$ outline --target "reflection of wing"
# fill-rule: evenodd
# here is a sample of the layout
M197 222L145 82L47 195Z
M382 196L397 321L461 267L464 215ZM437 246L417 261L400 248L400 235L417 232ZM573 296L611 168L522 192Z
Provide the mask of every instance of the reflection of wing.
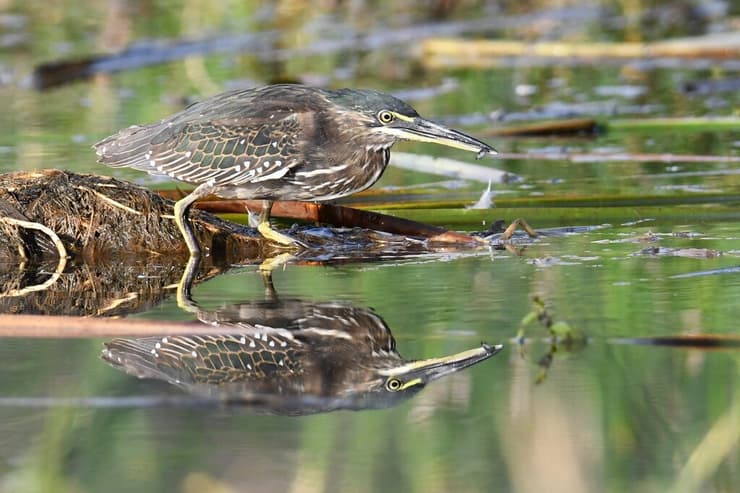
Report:
M470 366L499 352L502 348L487 345L445 357L408 361L402 360L395 350L395 342L386 324L373 311L338 302L314 303L297 300L273 301L232 305L216 312L199 312L199 317L214 329L249 331L227 335L172 336L159 338L116 339L106 344L102 359L132 375L168 381L194 394L280 414L306 414L342 409L365 409L391 406L415 394L428 382Z
M396 344L391 332L384 320L371 309L340 302L326 302L320 303L297 299L279 299L267 301L242 303L226 306L214 311L200 311L197 318L207 323L245 323L256 326L290 330L296 339L318 346L331 344L333 339L339 338L349 341L356 346L356 350L369 353L395 353Z
M231 382L276 378L299 375L302 371L299 353L302 343L284 335L267 331L248 334L222 335L174 336L159 338L115 339L107 343L102 357L113 365L122 367L126 372L142 378L156 378L178 384L199 383L219 385Z
M310 304L303 319L296 320L302 330L336 330L348 335L359 349L371 353L379 353L396 354L396 344L391 332L385 321L370 308L362 308L339 302Z

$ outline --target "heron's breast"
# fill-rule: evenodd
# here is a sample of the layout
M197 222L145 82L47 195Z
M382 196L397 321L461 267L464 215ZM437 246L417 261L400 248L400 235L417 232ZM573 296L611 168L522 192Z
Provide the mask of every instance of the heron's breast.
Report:
M325 160L315 161L310 159L279 178L243 183L238 186L225 186L219 189L218 195L227 198L250 198L255 199L321 201L337 199L367 189L379 180L388 163L390 152L390 148L379 148L377 149L365 149L361 154L353 153L340 160L330 161Z
M350 195L368 188L380 179L387 165L390 153L389 148L370 148L354 152L342 159L323 165L297 171L287 180L312 195L305 200L330 200Z

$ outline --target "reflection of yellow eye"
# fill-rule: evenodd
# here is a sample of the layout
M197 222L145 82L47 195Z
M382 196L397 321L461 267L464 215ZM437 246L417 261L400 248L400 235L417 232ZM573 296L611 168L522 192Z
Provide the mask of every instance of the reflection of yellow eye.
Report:
M395 118L393 114L389 111L385 110L383 110L378 113L378 120L382 123L387 124L392 122Z
M399 390L401 388L402 384L402 383L399 379L395 378L391 378L386 382L386 386L387 390L394 392Z

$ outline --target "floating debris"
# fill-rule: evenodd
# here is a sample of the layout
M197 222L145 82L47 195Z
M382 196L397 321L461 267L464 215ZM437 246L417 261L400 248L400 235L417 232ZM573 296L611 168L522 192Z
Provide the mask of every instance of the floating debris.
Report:
M594 89L594 93L599 96L606 97L620 97L626 99L634 99L642 96L647 93L647 88L644 86L628 85L616 85L612 86L606 85L598 86Z
M701 259L704 258L716 258L723 255L723 252L717 250L702 248L672 248L655 246L646 248L640 251L637 255L662 256L667 256L691 258Z
M489 209L495 207L493 201L494 193L491 188L491 181L489 180L487 188L482 194L478 201L474 204L465 208L467 209Z
M693 95L703 95L723 93L738 93L740 90L740 77L727 77L723 78L695 80L684 83L681 87L681 90L686 93Z
M496 128L488 132L489 135L512 137L560 136L566 136L570 135L579 136L595 136L603 133L603 128L595 119L572 119L545 121L502 128Z
M740 337L734 334L681 334L674 335L647 337L620 338L609 340L614 344L640 345L657 346L665 346L692 349L740 349Z
M723 268L706 270L691 272L673 275L669 276L669 279L684 279L689 278L710 276L717 275L736 274L740 273L740 266L732 266Z
M398 152L393 152L389 165L404 169L435 174L452 178L470 180L485 183L506 183L520 179L517 175L488 166L483 166L447 158L435 157L427 155Z
M407 102L414 102L432 99L439 96L459 89L459 83L457 79L448 77L443 79L440 85L433 87L427 87L412 89L401 90L392 92L392 95Z
M532 96L538 92L538 86L531 84L517 84L514 90L515 94L520 97L528 97Z

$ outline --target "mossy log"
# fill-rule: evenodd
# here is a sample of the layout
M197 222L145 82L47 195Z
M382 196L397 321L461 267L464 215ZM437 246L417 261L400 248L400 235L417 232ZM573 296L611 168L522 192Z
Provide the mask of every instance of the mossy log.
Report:
M139 311L155 305L170 294L182 275L189 254L172 216L173 202L138 186L111 178L52 170L31 173L23 172L0 175L0 312L79 315L119 315ZM204 211L192 211L194 233L209 254L201 266L197 281L213 276L231 263L258 261L261 255L262 240L251 230L225 221Z
M187 259L187 249L172 215L173 202L163 198L142 187L108 177L79 174L56 170L47 170L33 173L22 172L0 175L0 261L7 262L28 260L34 258L60 255L59 240L70 257L96 261L114 254L153 255L173 255ZM222 220L211 214L201 211L192 211L190 217L194 232L199 242L210 255L218 258L243 257L259 257L261 240L254 231ZM31 227L38 224L45 229Z

